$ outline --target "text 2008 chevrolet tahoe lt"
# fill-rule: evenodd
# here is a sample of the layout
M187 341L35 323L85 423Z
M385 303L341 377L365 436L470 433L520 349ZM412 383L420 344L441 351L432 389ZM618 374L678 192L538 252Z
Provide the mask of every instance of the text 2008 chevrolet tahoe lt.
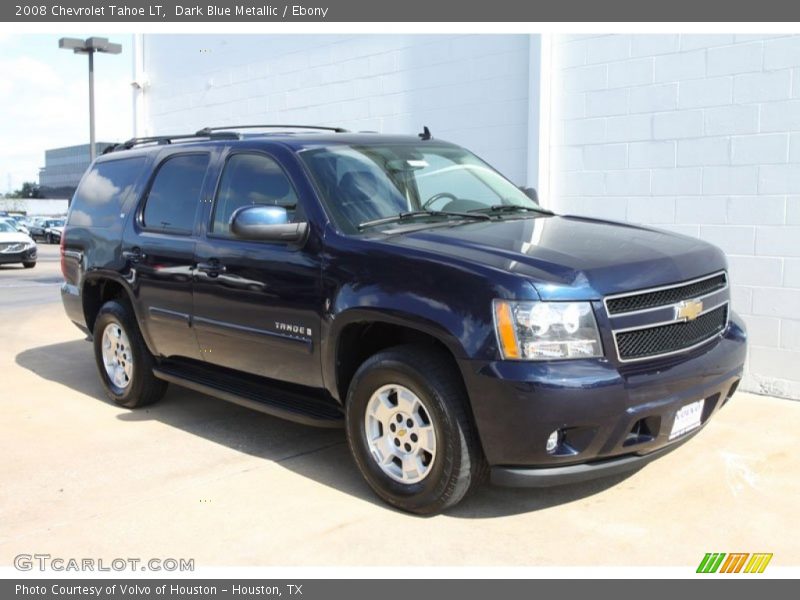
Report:
M110 398L131 409L160 399L169 382L302 423L345 427L354 459L371 488L390 505L418 513L432 513L453 505L486 476L504 485L544 486L608 475L635 468L672 449L696 433L732 396L741 376L746 349L744 325L731 310L725 255L717 248L699 240L644 227L551 213L468 150L423 134L418 137L347 133L335 128L208 128L191 135L131 140L100 157L87 171L74 197L62 241L63 301L69 318L92 336L99 373Z

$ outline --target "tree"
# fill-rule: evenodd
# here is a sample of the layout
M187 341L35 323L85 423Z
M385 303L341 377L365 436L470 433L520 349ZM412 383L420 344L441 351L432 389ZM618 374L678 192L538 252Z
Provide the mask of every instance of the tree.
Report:
M8 194L7 197L16 198L45 198L38 184L34 182L24 182L19 190L16 190Z

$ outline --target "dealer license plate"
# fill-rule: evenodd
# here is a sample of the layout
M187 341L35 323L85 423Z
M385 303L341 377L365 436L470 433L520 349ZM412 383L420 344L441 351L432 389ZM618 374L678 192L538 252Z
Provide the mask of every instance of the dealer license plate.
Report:
M671 440L697 428L701 425L701 420L704 403L703 399L684 406L677 411L675 417L669 439Z

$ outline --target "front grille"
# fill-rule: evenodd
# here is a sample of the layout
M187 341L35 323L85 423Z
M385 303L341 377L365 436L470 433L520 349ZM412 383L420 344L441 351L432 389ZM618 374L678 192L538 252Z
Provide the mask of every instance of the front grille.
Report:
M24 250L24 244L20 243L0 243L0 252L9 253L18 252Z
M620 297L611 298L606 301L607 310L610 315L625 313L677 303L684 300L700 297L727 287L727 278L724 272L704 279L684 284L637 294L633 294Z
M727 303L701 315L692 321L672 323L648 328L622 332L615 334L618 352L621 360L632 360L662 355L688 349L698 345L723 331L727 323L728 317L728 307Z

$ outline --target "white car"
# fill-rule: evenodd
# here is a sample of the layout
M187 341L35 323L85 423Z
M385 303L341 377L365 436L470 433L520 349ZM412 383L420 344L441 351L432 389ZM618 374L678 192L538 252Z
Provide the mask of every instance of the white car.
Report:
M21 263L26 268L32 268L36 265L37 255L37 247L35 242L27 235L19 231L12 225L5 221L0 221L0 264Z
M16 230L21 232L29 236L29 231L26 225L19 220L18 220L13 217L0 217L0 221L4 221L13 226Z

